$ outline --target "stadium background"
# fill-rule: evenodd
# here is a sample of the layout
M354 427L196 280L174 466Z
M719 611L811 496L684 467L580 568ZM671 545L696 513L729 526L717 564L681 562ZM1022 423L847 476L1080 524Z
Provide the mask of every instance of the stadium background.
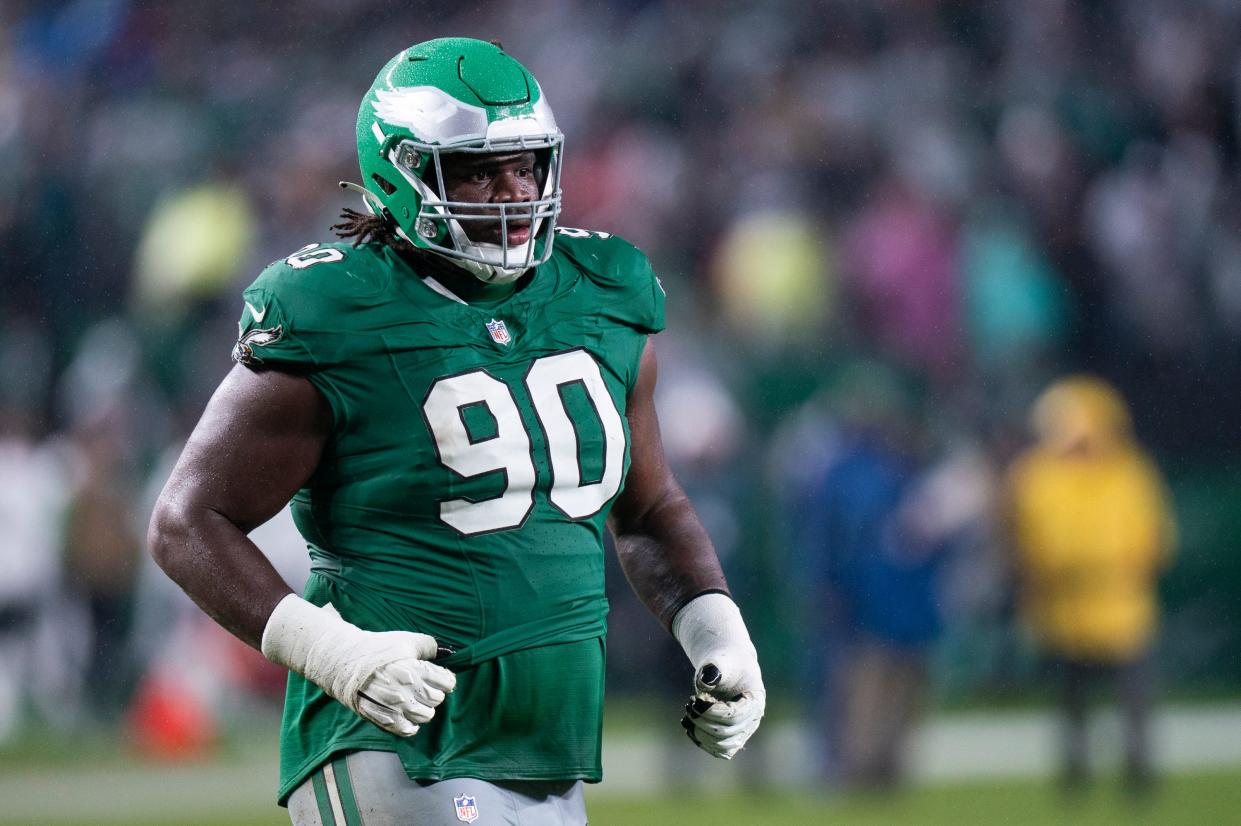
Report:
M962 471L953 490L968 528L941 577L944 633L934 651L931 721L1014 708L995 731L1014 733L1044 706L1049 686L1013 615L1010 576L988 515L996 480L1024 437L1028 404L1055 377L1085 369L1112 380L1131 404L1137 433L1168 477L1181 534L1175 562L1162 581L1164 616L1158 655L1164 698L1175 708L1220 713L1225 733L1241 734L1231 710L1241 678L1241 268L1241 8L1226 0L935 2L547 2L449 4L322 0L281 3L5 2L0 8L0 480L13 529L0 545L9 575L0 595L33 632L5 638L4 683L36 687L4 722L0 764L60 773L65 765L189 758L174 745L142 744L133 698L159 704L152 674L185 681L216 741L186 767L250 766L236 732L272 732L272 676L197 625L140 553L145 521L170 459L229 363L242 287L267 263L328 234L340 208L355 205L334 183L357 178L353 125L358 100L378 65L409 42L452 33L499 39L540 78L566 136L565 225L617 232L649 253L669 290L670 329L661 342L661 412L669 453L709 524L760 647L777 720L805 759L790 770L774 745L725 777L820 792L805 733L817 730L812 648L823 620L798 586L805 565L789 501L829 419L843 409L915 419L923 452ZM668 645L614 572L610 687L618 742L648 731L660 756L673 748L682 674ZM91 485L115 497L88 535L111 531L109 570L95 570L70 542L68 507ZM90 618L108 607L135 618L100 663ZM710 789L720 778L685 768L687 785ZM963 793L964 801L988 799L986 786ZM938 759L924 740L922 767ZM671 750L671 766L694 756Z

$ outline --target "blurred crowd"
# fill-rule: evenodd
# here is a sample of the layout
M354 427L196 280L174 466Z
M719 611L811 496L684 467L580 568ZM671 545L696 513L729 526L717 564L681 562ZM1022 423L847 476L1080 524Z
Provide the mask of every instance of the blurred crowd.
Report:
M151 570L142 548L150 503L212 388L229 368L241 290L266 263L320 239L349 200L335 182L357 179L354 117L377 66L411 42L453 33L498 39L540 78L566 137L564 224L620 233L649 253L669 290L670 331L661 337L661 413L667 450L714 537L776 687L828 721L825 760L844 776L880 785L899 775L898 746L929 696L978 697L1017 683L1040 666L1019 621L1024 583L1011 489L1036 398L1058 378L1083 372L1106 378L1151 460L1152 489L1173 489L1163 508L1182 511L1182 549L1164 587L1175 651L1161 660L1184 684L1237 683L1241 640L1241 485L1235 472L1241 453L1241 243L1241 6L1226 0L942 0L717 2L542 0L513 4L302 0L282 4L18 0L0 5L0 515L0 742L28 708L56 724L115 719L125 709L158 709L163 682L192 680L207 716L244 684L269 693L277 677L196 624L202 618ZM620 690L643 688L635 667L663 658L657 628L613 578L613 661ZM264 544L295 580L301 570L297 539L284 524ZM175 660L187 639L228 668ZM1143 577L1151 615L1143 653L1154 641L1154 562ZM1171 536L1142 547L1128 550L1162 560Z

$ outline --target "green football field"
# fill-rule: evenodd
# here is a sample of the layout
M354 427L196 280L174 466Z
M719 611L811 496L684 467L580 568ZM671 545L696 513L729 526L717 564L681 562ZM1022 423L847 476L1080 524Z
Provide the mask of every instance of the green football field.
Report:
M966 824L1222 824L1241 823L1241 770L1228 772L1184 774L1166 778L1151 799L1141 802L1124 799L1113 783L1102 782L1097 789L1074 801L1063 800L1046 781L1019 781L930 787L906 791L891 799L830 799L809 788L723 797L699 794L684 796L609 796L604 789L588 796L589 816L595 826L649 826L661 824L859 824L892 824L928 826ZM107 802L100 801L98 818L22 820L28 826L74 823L78 826L100 826L116 824L184 824L188 826L258 826L289 823L282 810L269 806L216 819L199 817L183 818L172 813L153 819L109 816ZM0 815L0 823L17 823Z

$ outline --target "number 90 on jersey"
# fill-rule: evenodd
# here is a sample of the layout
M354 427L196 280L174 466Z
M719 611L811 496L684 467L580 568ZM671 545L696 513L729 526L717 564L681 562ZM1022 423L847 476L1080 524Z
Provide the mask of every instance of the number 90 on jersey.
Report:
M607 388L596 360L586 351L581 349L535 358L518 388L480 369L435 380L423 403L423 414L444 467L466 478L501 471L505 489L497 496L480 501L457 498L440 502L439 518L465 536L516 528L532 510L537 476L532 445L514 393L522 393L528 399L543 431L552 478L549 502L572 520L594 517L621 487L626 439L622 415ZM603 436L602 476L585 481L581 465L579 433L565 402L565 389L578 384L597 415ZM482 404L495 422L494 435L479 439L472 438L462 411Z

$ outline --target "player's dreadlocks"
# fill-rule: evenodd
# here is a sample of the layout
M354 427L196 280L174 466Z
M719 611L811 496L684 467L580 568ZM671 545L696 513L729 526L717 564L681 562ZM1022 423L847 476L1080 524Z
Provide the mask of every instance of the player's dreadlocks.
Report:
M351 239L354 247L373 242L386 244L398 252L404 254L416 253L416 247L396 234L394 225L391 220L383 216L359 211L345 207L340 216L343 221L331 227L341 239Z
M453 271L453 266L440 257L418 248L396 234L394 222L388 217L346 208L341 213L342 222L331 226L339 238L352 240L352 246L357 247L367 243L379 243L387 245L417 268L424 274L442 273L446 270Z

